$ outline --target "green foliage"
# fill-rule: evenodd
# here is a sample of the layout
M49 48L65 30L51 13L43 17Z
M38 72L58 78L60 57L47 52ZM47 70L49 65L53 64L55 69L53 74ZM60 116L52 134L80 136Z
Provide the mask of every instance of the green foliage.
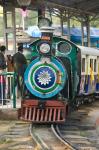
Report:
M28 10L28 14L27 17L24 18L25 24L26 29L28 26L38 25L38 12L36 11L32 11ZM22 27L22 17L20 9L16 9L16 27ZM77 27L78 25L80 28L81 24L78 20L77 22L77 20L74 16L70 21L71 27L73 26ZM0 37L3 37L4 26L3 23L3 16L0 16ZM59 25L60 23L60 18L56 16L52 16L52 20L54 25ZM93 19L95 20L91 21L91 25L92 27L96 27L99 28L99 19L97 18L98 19ZM10 25L11 25L12 21L11 23L11 15L8 15L8 17L7 24ZM64 25L67 25L67 22L64 22Z
M32 11L28 10L27 16L24 18L25 24L26 29L28 26L32 26L37 24L37 15L38 15L36 11ZM22 18L23 20L21 13L22 12L18 10L20 9L16 9L16 24L18 27L22 27Z
M98 18L96 19L91 22L91 26L94 27L99 28L99 19Z
M28 11L28 16L24 18L25 22L25 27L27 28L29 26L37 25L38 20L37 15L38 17L37 11ZM22 18L21 11L18 9L16 9L16 16L15 14L16 20L16 27L22 27ZM4 16L0 16L0 37L3 37L4 33L3 17ZM10 27L12 23L11 20L11 15L8 15L8 18L7 23L9 27Z
M26 17L25 21L26 19L26 24L27 28L29 26L37 25L38 23L38 15L37 11L29 11L28 16L29 17Z

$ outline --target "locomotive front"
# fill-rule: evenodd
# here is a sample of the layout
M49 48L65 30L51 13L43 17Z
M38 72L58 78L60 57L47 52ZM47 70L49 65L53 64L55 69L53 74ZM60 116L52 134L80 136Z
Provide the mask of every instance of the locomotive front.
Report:
M36 47L38 51L38 55L37 57L33 57L31 62L28 66L25 72L24 77L25 84L29 92L31 93L32 97L32 98L23 100L21 106L21 119L30 121L38 123L45 122L53 122L57 123L60 122L64 122L66 117L67 107L66 99L65 99L64 95L60 95L60 91L62 91L66 85L68 80L68 75L65 67L63 63L59 58L55 57L54 53L54 49L52 47L53 32L53 28L49 27L45 27L41 29L42 33L42 36L38 43L37 41Z
M43 28L41 40L38 42L37 47L39 55L39 57L38 57L31 62L26 71L25 74L24 78L26 86L31 93L42 101L45 99L51 98L56 95L63 89L66 82L67 74L66 75L66 70L62 62L53 55L52 45L53 29L51 28L46 28L48 29Z

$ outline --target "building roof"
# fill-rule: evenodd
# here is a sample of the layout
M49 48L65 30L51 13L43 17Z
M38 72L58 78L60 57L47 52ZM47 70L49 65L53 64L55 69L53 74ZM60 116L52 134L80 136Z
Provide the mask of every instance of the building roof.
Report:
M76 10L80 12L92 14L98 14L99 12L99 0L41 0L43 1L39 0L32 0L31 5L30 4L29 9L37 9L38 7L41 8L41 7L44 8L44 6L45 6L53 8L59 8L63 9L61 8L65 9L67 8L72 10ZM17 5L17 0L0 0L0 5L4 5L4 2L7 6L8 5L12 4L14 7L19 7L18 3Z
M83 10L83 12L92 13L99 13L99 0L56 0L58 1L54 0L49 0L49 2L53 2L62 6L67 6L65 7L72 8L78 10L82 12Z

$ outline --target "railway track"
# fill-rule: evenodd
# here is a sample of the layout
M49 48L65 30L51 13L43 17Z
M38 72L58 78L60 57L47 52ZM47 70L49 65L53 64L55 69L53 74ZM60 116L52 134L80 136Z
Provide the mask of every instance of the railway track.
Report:
M57 138L58 134L54 128L53 124L52 126L48 125L50 126L40 125L33 125L33 129L32 127L33 131L32 132L33 138L36 142L37 143L37 147L39 147L39 150L73 150L71 149L70 149L69 145L68 145L64 142L61 140L60 141L61 137L60 138L60 139Z
M32 137L31 137L29 129L30 125L30 124L25 122L19 121L0 121L0 150L32 150L34 149L34 145Z
M68 141L64 138L59 129L58 125L52 125L51 127L53 131L53 132L59 140L63 143L65 143L63 144L67 146L65 147L69 150L75 150L75 147Z
M33 138L36 139L37 145L39 145L39 149L42 150L99 150L99 120L97 120L97 118L99 119L99 101L95 102L94 103L87 106L83 105L85 106L80 107L77 111L73 111L68 117L65 124L59 125L53 125L49 126L41 125L33 125ZM98 126L96 126L97 124L98 122Z
M59 133L64 140L68 143L76 150L99 150L99 120L96 119L99 118L99 102L97 101L90 105L85 107L86 106L83 106L76 111L71 113L68 117L66 123L63 125L58 125L57 127L57 131L58 129ZM97 123L98 121L98 125Z
M86 106L82 106L76 111L71 112L71 113L68 117L65 124L59 125L42 125L32 124L20 121L0 121L0 150L99 150L99 103L98 101Z

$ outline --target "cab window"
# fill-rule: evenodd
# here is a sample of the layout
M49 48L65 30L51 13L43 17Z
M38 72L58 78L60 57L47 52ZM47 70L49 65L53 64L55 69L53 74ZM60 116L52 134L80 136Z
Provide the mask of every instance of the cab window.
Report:
M94 72L96 72L96 58L94 61Z
M82 58L82 72L85 72L85 58Z
M90 59L90 68L93 69L93 59Z

